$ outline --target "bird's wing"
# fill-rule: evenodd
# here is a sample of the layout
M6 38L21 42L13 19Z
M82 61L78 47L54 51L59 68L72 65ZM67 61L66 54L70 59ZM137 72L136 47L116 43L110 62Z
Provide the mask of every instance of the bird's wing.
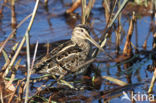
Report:
M51 56L54 57L59 55L62 54L62 53L70 48L72 48L76 46L76 44L74 43L70 40L60 45L53 49L50 53Z
M36 62L34 66L35 71L33 72L37 72L44 68L45 68L46 65L47 67L47 63L48 65L51 61L55 61L53 62L58 63L59 58L62 58L67 55L66 53L80 52L81 51L75 43L74 43L70 40L66 42L62 44L61 44L52 50L48 55L44 56L38 60Z

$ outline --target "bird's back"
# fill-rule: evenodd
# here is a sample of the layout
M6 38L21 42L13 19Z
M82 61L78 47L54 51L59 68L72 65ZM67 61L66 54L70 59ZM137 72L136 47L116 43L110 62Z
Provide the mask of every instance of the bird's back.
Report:
M34 66L34 72L37 73L49 73L53 75L63 76L68 73L72 73L79 72L80 68L76 68L85 62L88 58L89 57L90 47L89 43L81 43L86 45L79 46L75 43L72 41L70 40L66 42L53 49L48 55L42 57L41 59L37 60ZM85 46L87 47L82 47ZM85 66L84 68L86 68Z

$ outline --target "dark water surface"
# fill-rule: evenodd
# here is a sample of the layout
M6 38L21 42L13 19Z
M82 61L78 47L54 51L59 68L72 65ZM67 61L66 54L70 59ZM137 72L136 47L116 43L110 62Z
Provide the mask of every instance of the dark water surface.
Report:
M66 9L67 9L71 6L72 0L50 0L48 6L49 6L47 11L41 2L40 3L37 14L30 33L31 37L31 44L35 44L37 40L40 43L50 43L66 39L70 39L72 30L74 26L80 23L81 9L79 8L74 12L80 14L76 19L67 17L64 14ZM123 91L125 91L133 87L133 92L147 93L151 78L152 78L153 74L147 70L148 65L152 65L151 55L146 56L142 54L135 55L142 59L136 59L128 69L131 71L127 72L124 68L124 61L118 64L115 62L108 62L108 58L104 53L100 53L102 54L98 55L99 60L104 60L107 62L101 63L93 63L101 72L101 76L110 76L121 80L128 83L126 76L132 72L131 79L132 84L139 83L146 83L138 86L131 86ZM135 31L134 33L133 31L132 42L139 50L143 50L142 47L150 28L151 16L138 16L137 23L137 31L138 31L137 37ZM93 24L93 29L96 35L92 35L95 39L101 36L101 31L103 31L106 25L105 20L104 14L104 10L101 3L101 0L97 0L92 10L90 24ZM7 38L9 34L12 30L11 25L11 11L8 3L4 8L3 12L3 16L0 20L0 43ZM103 80L102 83L98 89L85 90L77 94L84 95L88 97L94 94L93 92L101 93L99 91L104 91L111 90L116 94L120 93L121 95L120 97L116 97L110 100L111 103L121 102L125 103L130 102L126 100L124 101L121 100L122 95L122 89L116 93L116 91L112 89L119 86L107 82L109 81ZM28 15L32 12L35 2L32 0L17 0L15 5L17 24ZM11 39L5 49L9 51L15 42L19 42L23 37L26 29L28 25L30 18L19 28L18 27L17 33L15 38ZM125 31L125 35L122 35L121 46L120 44L121 50L120 52L121 54L126 40L126 36L129 28L129 23L131 16L126 15L125 17L123 14L121 23L122 21L123 30ZM107 44L105 48L106 52L115 58L115 41L116 37L115 32L113 32L110 39ZM147 46L147 50L152 50L152 43L153 39L152 34L148 37ZM19 69L17 77L22 78L24 77L21 71ZM0 61L0 66L3 66L5 62L1 56ZM100 100L97 96L93 102L99 102ZM22 63L25 64L25 59L24 57ZM129 63L128 59L125 63ZM2 1L0 1L0 4L2 4ZM156 90L155 86L153 90ZM138 38L136 42L136 37ZM36 84L37 86L41 84ZM156 94L156 91L153 92ZM147 83L144 82L147 81ZM107 99L109 98L104 98Z

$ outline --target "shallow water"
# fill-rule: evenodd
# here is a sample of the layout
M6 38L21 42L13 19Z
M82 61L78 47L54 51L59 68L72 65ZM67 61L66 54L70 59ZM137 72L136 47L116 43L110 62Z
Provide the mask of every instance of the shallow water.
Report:
M70 8L71 1L69 0L64 0L65 5L61 1L63 0L51 0L48 5L48 11L43 7L43 3L40 2L40 3L37 14L30 33L31 37L30 42L31 40L31 44L33 44L37 42L35 41L39 41L39 43L50 43L62 40L69 39L70 39L72 30L74 26L80 23L80 17L75 19L76 18L70 18L65 16L64 14L66 9ZM152 61L150 55L148 56L143 55L145 54L138 54L138 57L142 58L140 59L136 59L128 69L130 70L132 74L131 78L132 84L135 83L139 83L147 81L144 85L140 85L133 88L135 92L146 93L151 79L153 75L153 74L146 70L148 66L148 65L152 65ZM119 64L115 62L111 62L107 61L108 57L106 57L104 53L101 53L98 57L98 58L106 61L106 62L98 64L94 63L95 66L99 68L102 71L100 72L102 76L110 76L121 80L125 82L127 82L127 78L126 77L128 72L124 69L124 61ZM138 35L136 35L133 31L132 42L139 50L143 50L142 46L144 42L149 31L150 26L151 18L150 16L140 16L137 20L137 27ZM92 35L93 38L100 37L101 35L101 31L103 31L106 25L104 15L104 9L102 9L102 5L100 0L95 3L93 10L92 8L92 13L91 17L90 24L93 24L93 28L96 35ZM9 6L9 4L7 4L8 6L4 8L3 12L3 16L0 20L0 42L1 42L7 38L9 34L12 30L10 22L11 20L11 14ZM18 23L28 15L32 12L35 2L31 0L27 0L27 2L23 1L17 1L15 6L16 12L16 17L17 23ZM107 84L108 81L104 80L102 80L102 82L98 89L90 89L92 90L87 89L82 92L78 93L75 93L75 95L79 96L79 94L86 96L86 95L95 94L91 92L93 92L97 91L97 92L110 90L113 88L117 87L117 85L111 84ZM16 42L20 41L24 35L26 29L30 19L29 19L19 28L18 28L17 32L16 37L9 41L9 42L6 48L9 51L11 47ZM123 15L122 20L121 22L123 26L123 30L125 31L125 35L122 35L123 39L122 41L121 39L121 46L120 44L121 50L120 52L121 54L126 40L126 37L129 25L129 20L130 16L127 16L129 17ZM110 39L108 44L106 46L105 50L109 53L114 57L115 57L115 39L116 37L114 32L113 32ZM147 46L147 50L151 50L152 48L152 43L153 39L152 34L151 34L148 39ZM111 99L111 103L119 102L123 102L120 97L123 97L122 96ZM0 66L3 66L5 62L3 57L1 57L0 60ZM19 78L23 78L21 71L19 69L17 77ZM81 15L81 10L79 7L75 12ZM95 98L92 102L99 102L100 100L99 98ZM25 64L25 58L23 58L22 64ZM118 92L122 95L122 91ZM113 94L119 94L115 93L115 89ZM41 84L36 84L36 86L40 85ZM154 94L156 94L156 91L154 91ZM119 71L119 67L120 69L122 71ZM138 38L136 41L136 37ZM156 89L154 86L154 90ZM83 99L81 100L79 101L83 101ZM1 1L0 4L2 4ZM126 62L129 63L129 61Z

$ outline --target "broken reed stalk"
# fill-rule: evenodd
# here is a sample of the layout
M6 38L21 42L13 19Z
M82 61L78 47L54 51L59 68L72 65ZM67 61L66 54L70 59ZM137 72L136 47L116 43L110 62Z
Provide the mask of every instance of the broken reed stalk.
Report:
M81 4L81 1L83 0L77 0L73 3L72 7L66 10L66 13L71 13L75 11Z
M150 36L151 32L152 24L153 20L151 20L151 23L149 24L151 24L149 28L149 30L144 42L142 47L144 47L142 48L146 50L147 46L147 41Z
M121 23L122 16L121 15L123 14L119 14L118 21L118 27L116 31L116 54L119 55L120 47L121 33L122 26ZM118 3L118 9L120 6L120 0Z
M124 56L125 55L128 55L129 56L133 54L132 51L131 43L131 39L133 32L135 20L135 14L133 11L133 14L132 19L131 19L129 28L126 41L123 51Z
M81 21L82 24L86 24L86 22L88 19L92 8L95 2L95 0L89 0L88 7L86 4L86 0L82 0L82 10L81 8L82 12Z
M110 81L120 86L124 86L129 84L125 82L115 78L108 76L103 76L102 78Z
M149 94L152 93L154 85L154 84L156 81L156 60L153 60L154 70L153 77L152 78L148 92ZM153 42L153 51L156 51L156 32L154 29L153 34L153 39L154 37ZM155 25L156 27L156 0L153 0L153 11L155 11L154 13L155 19Z
M21 81L20 79L21 83L19 87L17 95L18 93L18 103L23 103L23 99L24 91L24 86L25 84L22 79Z
M130 21L129 27L126 40L125 45L123 51L123 55L125 55L129 57L133 56L133 54L131 42L131 38L133 34L134 26L136 19L135 14L133 11L132 19ZM132 83L131 77L132 75L132 73L128 73L126 76L128 83ZM124 65L124 69L128 72L130 71L127 71L127 67L128 68L132 66L132 64L130 61L129 63L125 63Z
M46 54L47 56L50 52L50 46L49 42L46 44L47 48Z
M92 7L94 6L95 0L89 0L88 7L87 5L86 12L86 20L88 20Z
M152 93L154 85L154 84L156 81L156 75L155 77L154 73L151 81L150 86L148 90L149 95L151 93ZM155 69L154 72L155 74L156 72L156 68L153 69Z
M16 17L15 8L15 0L11 0L11 21L12 29L15 29L17 25ZM17 35L15 34L15 32L13 36Z
M105 12L106 25L107 23L108 25L108 23L110 16L110 5L109 7L110 1L109 0L105 0L103 1L103 5Z
M82 4L81 15L81 23L84 24L86 23L86 17L85 19L86 14L85 9L86 11L86 0L82 0Z
M27 58L27 80L25 86L26 84L26 90L25 99L25 103L27 103L28 99L29 89L29 81L31 73L30 70L30 45L29 38L30 40L29 36L29 33L31 29L35 16L38 8L39 0L36 0L36 2L32 15L30 22L25 34L26 44Z

